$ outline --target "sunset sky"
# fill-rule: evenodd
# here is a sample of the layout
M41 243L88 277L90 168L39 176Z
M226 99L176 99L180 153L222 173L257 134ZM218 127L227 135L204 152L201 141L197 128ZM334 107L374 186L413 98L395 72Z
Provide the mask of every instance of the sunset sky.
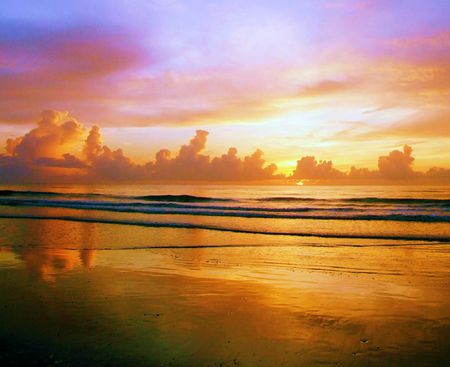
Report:
M279 174L290 175L311 162L301 157L314 156L317 161L333 161L333 167L324 178L336 178L333 169L348 173L352 166L382 173L386 171L425 172L433 167L450 168L450 2L446 0L355 0L279 1L109 0L64 2L48 0L0 1L0 141L5 143L0 155L0 171L24 173L50 167L81 175L85 169L128 170L131 178L162 149L171 151L171 159L180 158L171 169L203 165L205 174L189 178L221 179L211 171L227 169L229 160L239 156L239 170L249 173L249 167L258 167L247 177L260 179ZM172 177L168 170L158 173L160 178ZM450 177L450 170L441 170L439 174ZM102 158L119 163L100 163ZM46 123L33 131L39 121Z

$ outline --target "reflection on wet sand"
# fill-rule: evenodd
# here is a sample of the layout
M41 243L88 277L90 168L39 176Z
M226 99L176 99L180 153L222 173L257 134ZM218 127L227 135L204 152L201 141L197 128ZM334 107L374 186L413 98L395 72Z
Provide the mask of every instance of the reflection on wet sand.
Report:
M92 267L95 255L95 250L82 250L78 251L53 249L31 248L14 249L20 259L24 262L27 269L31 275L42 279L46 281L55 281L55 277L59 274L72 270L77 266Z
M34 277L53 282L57 275L72 270L79 265L88 268L94 265L96 249L91 248L94 242L95 230L95 226L78 225L76 229L79 234L81 242L87 245L78 251L74 251L69 249L55 247L51 245L47 247L43 244L55 244L54 236L57 232L55 228L59 224L48 221L44 221L37 223L26 223L26 231L22 231L24 237L20 239L21 243L11 249L24 264L29 274ZM27 245L32 243L41 245ZM72 231L73 228L66 228Z
M43 365L102 365L249 366L284 366L335 364L348 365L445 365L449 359L450 321L450 252L445 244L377 246L318 246L298 241L297 245L248 247L211 247L207 248L121 249L94 250L108 227L120 232L123 228L83 224L78 229L77 240L68 246L46 233L60 233L54 228L44 228L42 223L32 235L35 243L46 243L47 247L27 247L23 241L2 249L0 259L8 260L12 253L20 263L0 267L1 314L0 360L28 362L32 359ZM188 232L189 240L204 244L209 235L207 231ZM147 229L147 238L158 243L164 231ZM60 222L60 231L68 236L77 224ZM185 240L183 231L177 231L181 242ZM18 226L17 220L8 224Z

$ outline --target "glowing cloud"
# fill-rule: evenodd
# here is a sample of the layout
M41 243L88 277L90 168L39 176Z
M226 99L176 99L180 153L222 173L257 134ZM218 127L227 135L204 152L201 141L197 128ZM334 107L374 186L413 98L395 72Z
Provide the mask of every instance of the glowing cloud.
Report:
M198 130L188 144L182 145L174 158L168 149L160 149L155 156L155 160L142 164L136 163L120 149L114 150L104 145L99 126L93 126L89 131L80 123L66 113L49 110L43 112L37 126L21 137L6 140L5 154L0 155L0 181L5 182L51 182L55 181L74 182L201 182L251 182L294 183L300 179L307 183L370 183L389 182L393 183L418 182L449 182L449 170L433 166L427 173L413 171L412 147L405 145L403 151L393 150L388 155L378 157L378 171L352 167L349 173L342 172L334 167L332 161L317 161L314 156L304 156L297 161L297 166L291 176L277 174L277 165L267 164L263 157L263 150L257 149L253 154L240 158L237 149L233 147L220 156L212 157L203 153L207 144L208 132L204 130Z

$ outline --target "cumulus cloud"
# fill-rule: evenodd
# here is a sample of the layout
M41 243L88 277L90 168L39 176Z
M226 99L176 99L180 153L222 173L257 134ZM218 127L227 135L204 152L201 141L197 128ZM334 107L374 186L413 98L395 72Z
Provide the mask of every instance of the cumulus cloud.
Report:
M83 152L87 160L91 162L102 153L102 141L100 132L100 128L97 126L93 126L90 131L83 148Z
M353 181L360 182L362 182L366 180L376 180L380 177L378 171L373 171L366 168L359 168L352 166L348 174L348 178Z
M314 156L305 156L297 161L297 165L295 170L293 173L293 178L302 179L308 179L319 180L323 179L327 180L341 178L345 176L344 173L334 168L332 161L323 161L317 162Z
M11 156L17 157L22 160L28 161L43 157L57 157L61 151L68 149L70 150L73 145L79 143L83 133L83 127L75 119L69 118L67 113L50 110L46 110L41 114L41 118L37 124L38 126L27 133L22 137L14 139L8 139L6 143L6 152Z
M441 183L450 183L450 169L441 168L437 167L431 167L425 174L426 178L427 178L433 181Z
M65 153L62 158L56 158L42 157L35 160L34 163L38 166L54 167L65 168L88 168L87 164L80 159L69 153Z
M117 180L121 181L126 180L140 180L150 176L145 174L146 172L145 166L141 166L136 164L128 157L123 153L122 149L112 150L107 146L102 144L102 139L99 126L93 126L90 131L84 143L83 152L86 162L89 166L88 175L98 180Z
M82 169L87 167L85 163L74 155L67 152L74 150L82 141L84 133L84 128L79 122L69 116L68 113L51 110L43 111L35 129L31 129L29 132L20 137L13 139L7 139L5 148L6 154L0 155L0 169L2 173L2 181L6 182L13 181L40 181L45 180L46 176L50 174L56 174L55 169L61 174L66 174L57 169L72 168Z
M425 173L414 171L413 167L413 163L415 159L412 155L413 149L409 146L405 144L402 150L393 150L387 155L378 157L378 170L372 170L364 168L351 167L350 172L342 172L333 167L332 161L318 161L312 156L306 156L297 161L297 167L290 178L303 180L306 182L311 181L320 183L321 182L349 184L366 184L399 183L405 184L412 183L450 183L450 169L441 168L435 167L430 169Z
M188 144L181 147L178 154L175 158L171 159L169 151L165 149L158 151L156 158L156 163L154 166L154 176L161 179L171 178L178 179L191 179L191 180L208 178L209 170L210 157L202 154L202 152L206 145L208 132L203 130L197 130L195 135Z
M156 159L152 169L155 178L162 179L172 178L181 180L185 179L217 181L252 181L267 180L277 178L274 174L276 170L276 165L272 164L267 165L263 158L263 152L258 149L252 154L243 158L238 157L236 148L229 148L228 153L221 156L212 158L202 153L206 145L208 132L199 129L188 145L183 145L176 157L172 158L169 151L165 149L159 151L156 155Z
M7 182L185 182L286 182L290 180L301 180L314 183L376 183L389 182L396 183L423 182L427 181L435 183L450 182L450 169L434 167L422 174L413 170L414 159L411 146L406 145L400 150L394 150L387 154L378 158L378 170L352 167L349 172L343 172L334 167L332 160L318 160L313 156L305 156L300 158L294 171L289 177L277 173L277 165L265 162L263 150L258 149L248 156L240 157L236 148L232 147L223 155L212 157L204 153L209 133L203 130L197 130L190 141L173 154L167 149L162 149L157 152L154 159L142 164L136 163L120 149L113 149L103 143L101 131L97 125L88 129L66 113L50 110L43 112L36 126L23 136L6 140L5 153L0 154L0 182Z
M252 154L241 159L237 155L237 148L229 148L228 152L219 157L216 157L212 160L211 165L212 179L219 180L228 180L232 177L241 177L245 180L262 180L274 178L277 167L273 163L265 166L265 161L263 158L263 153L259 148Z
M415 175L412 168L412 164L414 160L412 156L412 148L406 144L403 148L403 151L395 150L391 151L388 156L383 156L379 157L378 161L378 165L379 173L382 178L393 179L407 179Z
M108 146L103 145L99 127L94 126L87 137L83 148L83 152L86 160L89 164L89 174L99 179L104 179L148 181L255 181L275 179L276 164L266 164L262 151L258 149L252 155L241 158L237 157L237 148L230 148L227 154L213 158L203 153L207 143L208 132L203 130L197 130L194 136L189 143L181 146L177 154L173 158L170 150L162 149L157 152L154 160L142 165L136 164L119 149L111 150Z

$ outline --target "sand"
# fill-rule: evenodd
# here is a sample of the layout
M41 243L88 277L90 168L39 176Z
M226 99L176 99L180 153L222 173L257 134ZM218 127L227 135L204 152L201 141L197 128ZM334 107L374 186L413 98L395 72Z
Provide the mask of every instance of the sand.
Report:
M447 244L406 242L393 244L387 241L303 238L299 237L233 234L202 230L155 228L133 228L129 226L16 219L0 219L0 229L4 235L0 243L0 365L84 365L150 366L157 365L190 366L302 366L332 364L349 365L445 365L450 359L450 252Z

